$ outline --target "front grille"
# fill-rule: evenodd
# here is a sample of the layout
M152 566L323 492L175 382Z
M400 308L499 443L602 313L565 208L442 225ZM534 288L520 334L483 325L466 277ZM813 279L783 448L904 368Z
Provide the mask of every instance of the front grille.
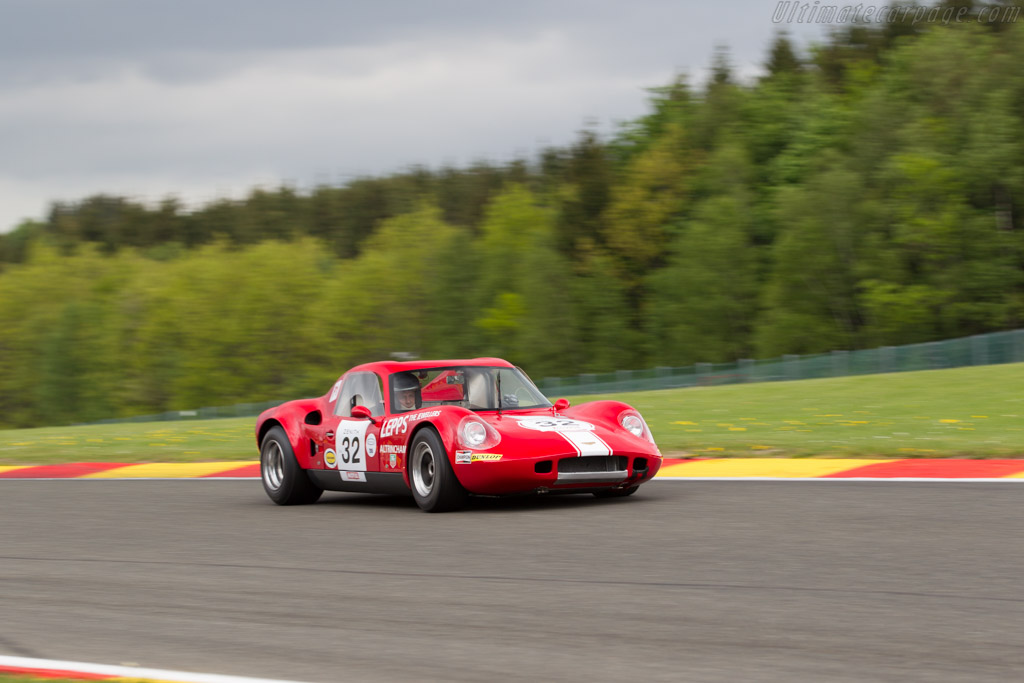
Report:
M581 473L614 472L626 471L628 459L624 456L583 456L581 457L569 457L558 460L558 473Z

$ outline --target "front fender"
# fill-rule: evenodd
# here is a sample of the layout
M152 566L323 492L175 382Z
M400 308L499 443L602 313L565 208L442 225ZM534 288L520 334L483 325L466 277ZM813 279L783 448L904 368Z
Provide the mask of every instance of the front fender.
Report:
M403 471L403 478L406 484L410 486L409 475L408 457L411 452L411 446L416 436L422 429L433 428L438 434L442 442L446 455L453 470L455 470L454 454L457 447L457 430L460 422L466 415L475 415L472 411L457 406L449 406L439 410L440 414L435 417L418 421L413 427L406 442L406 462Z

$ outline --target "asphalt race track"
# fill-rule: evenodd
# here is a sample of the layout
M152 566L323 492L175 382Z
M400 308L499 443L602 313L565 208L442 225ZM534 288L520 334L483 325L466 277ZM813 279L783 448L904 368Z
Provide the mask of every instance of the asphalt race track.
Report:
M651 482L630 500L577 497L477 501L468 512L425 515L408 499L331 493L314 506L283 508L271 504L256 481L0 481L0 654L308 681L538 680L809 681L1004 681L1024 678L1024 486L1004 483L790 482Z

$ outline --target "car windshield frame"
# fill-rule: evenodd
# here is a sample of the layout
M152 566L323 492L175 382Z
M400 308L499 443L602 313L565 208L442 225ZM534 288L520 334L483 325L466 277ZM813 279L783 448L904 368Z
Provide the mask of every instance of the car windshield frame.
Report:
M552 404L519 367L471 365L453 365L438 367L411 367L407 370L392 373L388 379L388 393L392 415L446 405L456 405L477 412L527 410L551 408ZM396 394L396 379L403 375L416 377L420 387L413 407L403 408ZM501 377L501 405L498 404L498 381Z

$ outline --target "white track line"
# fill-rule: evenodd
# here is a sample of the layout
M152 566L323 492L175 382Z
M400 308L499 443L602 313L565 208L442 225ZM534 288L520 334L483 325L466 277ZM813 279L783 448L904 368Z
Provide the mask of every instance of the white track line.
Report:
M0 477L0 482L9 481L123 481L198 481L202 480L223 481L259 481L261 477Z
M292 681L232 676L227 675L196 673L156 669L96 664L55 660L19 657L0 655L0 671L5 667L21 669L39 669L66 672L70 674L81 673L116 676L122 678L145 679L186 683L297 683Z
M798 481L807 482L914 482L937 483L1024 483L1024 478L968 478L887 477L760 477L756 476L710 477L663 477L657 476L652 481L779 481L794 482Z

